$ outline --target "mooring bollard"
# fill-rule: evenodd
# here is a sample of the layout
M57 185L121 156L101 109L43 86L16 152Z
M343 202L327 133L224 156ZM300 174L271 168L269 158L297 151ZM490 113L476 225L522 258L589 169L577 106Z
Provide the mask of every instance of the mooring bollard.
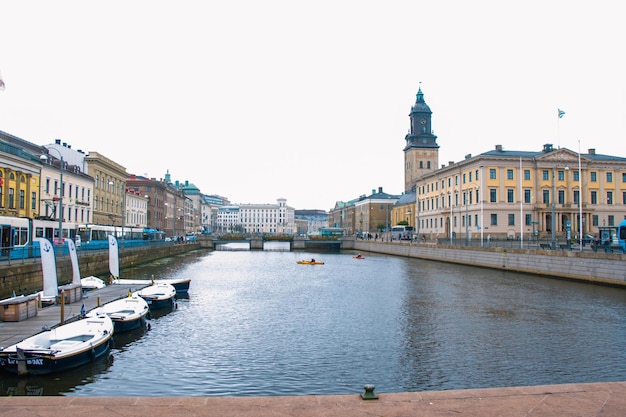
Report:
M365 400L373 400L378 399L378 397L374 392L375 386L370 384L368 384L364 386L365 393L360 394L362 399Z

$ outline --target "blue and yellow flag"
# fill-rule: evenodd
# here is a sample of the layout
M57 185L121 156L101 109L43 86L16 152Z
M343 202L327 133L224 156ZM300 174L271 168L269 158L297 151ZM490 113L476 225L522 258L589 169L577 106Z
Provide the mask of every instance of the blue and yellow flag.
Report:
M558 118L562 118L564 115L565 113L566 112L560 109L558 109Z

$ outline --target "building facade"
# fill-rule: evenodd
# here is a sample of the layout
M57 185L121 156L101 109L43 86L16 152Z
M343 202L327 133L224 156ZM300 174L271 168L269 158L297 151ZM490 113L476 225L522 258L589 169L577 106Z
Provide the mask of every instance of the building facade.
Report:
M438 169L438 145L431 131L431 109L425 102L420 88L410 114L410 131L405 138L405 190L407 197L415 192L414 203L402 198L394 209L394 221L409 217L409 225L415 224L415 231L432 239L450 239L461 238L467 240L491 238L518 239L546 237L571 240L582 234L598 235L598 227L615 225L626 217L626 158L598 154L593 148L583 155L565 148L557 149L547 143L541 151L507 151L500 145L477 156L467 155L463 161L450 163Z
M42 162L39 157L46 152L44 148L36 146L0 130L0 215L9 216L29 217L33 218L39 216L40 210L40 192L39 187L42 168ZM57 167L57 179L59 171Z
M559 240L576 238L580 233L598 235L598 226L614 226L626 217L626 158L597 154L593 148L583 155L565 148L555 149L548 143L543 150L537 152L521 151L506 151L499 145L493 150L447 166L421 177L418 183L417 215L416 220L421 232L434 237L462 237L466 239L505 238L510 239L551 238L554 232Z
M286 204L287 200L279 197L276 204L254 204L232 205L223 206L218 208L217 221L217 232L224 233L261 234L273 235L277 236L282 235L293 235L295 232L295 210Z
M85 161L87 173L93 178L93 190L94 190L92 222L96 224L121 226L123 221L123 212L126 190L126 181L127 175L125 167L97 152L91 151L85 157Z

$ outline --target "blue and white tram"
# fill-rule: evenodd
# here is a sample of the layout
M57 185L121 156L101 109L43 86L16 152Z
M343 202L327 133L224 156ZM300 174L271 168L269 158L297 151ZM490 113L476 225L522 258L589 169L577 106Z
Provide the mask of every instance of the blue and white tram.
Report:
M38 242L36 238L41 237L47 238L56 244L59 243L58 222L54 220L32 219L24 217L8 216L0 216L0 249L2 258L24 258L38 255ZM75 234L75 223L63 222L62 226L63 228L61 244L65 238L73 238Z
M88 224L78 224L76 230L77 237L80 239L81 245L85 245L89 248L104 248L108 247L108 236L113 235L119 240L123 240L125 245L138 245L148 243L145 241L151 241L158 240L163 241L164 233L157 230L138 227L124 227L108 225Z
M22 217L0 216L0 231L1 253L2 258L23 258L29 256L28 249L31 238L32 223L31 219Z

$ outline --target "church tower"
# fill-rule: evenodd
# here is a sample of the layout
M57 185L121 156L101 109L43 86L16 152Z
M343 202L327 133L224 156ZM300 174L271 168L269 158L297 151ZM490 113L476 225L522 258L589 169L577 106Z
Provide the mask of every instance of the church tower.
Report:
M406 144L403 150L405 155L404 159L405 165L405 192L411 192L419 177L428 172L436 170L438 166L438 150L439 146L436 142L436 136L432 133L431 120L432 113L429 107L425 102L421 87L419 87L415 104L412 106L410 115L410 128L405 138Z

